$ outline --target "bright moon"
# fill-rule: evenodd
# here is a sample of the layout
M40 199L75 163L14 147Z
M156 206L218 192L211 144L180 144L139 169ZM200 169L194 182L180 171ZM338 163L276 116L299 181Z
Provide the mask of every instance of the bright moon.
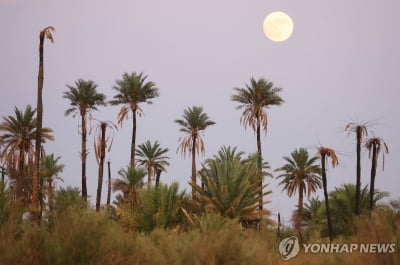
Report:
M281 42L287 40L291 35L293 31L293 22L292 20L286 13L277 11L278 12L273 12L268 15L265 19L263 25L263 29L266 36L271 40L277 42Z

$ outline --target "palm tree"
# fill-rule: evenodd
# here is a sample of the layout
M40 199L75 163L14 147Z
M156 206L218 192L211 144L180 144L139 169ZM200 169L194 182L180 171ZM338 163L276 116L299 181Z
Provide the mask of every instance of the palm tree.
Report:
M179 119L174 121L181 126L180 131L186 134L178 139L180 143L176 152L180 149L184 157L187 152L191 153L192 159L192 166L191 181L194 186L196 183L196 153L198 154L201 152L204 156L205 148L201 133L208 127L215 124L206 113L203 112L203 108L199 106L188 107L188 108L184 110L183 119ZM192 197L194 197L194 188L192 188Z
M326 147L320 146L318 149L318 154L320 155L321 163L322 182L323 184L325 202L327 221L330 240L331 242L333 238L333 233L331 220L329 202L329 198L327 188L326 168L325 164L329 156L331 158L332 166L333 167L337 166L338 164L338 159L334 150Z
M166 160L170 158L164 155L170 150L168 148L162 149L157 140L153 145L149 140L144 143L139 145L136 151L136 155L140 158L136 161L140 165L145 166L148 172L148 184L150 185L152 180L157 176L159 177L162 171L166 171L166 166L169 166L169 162Z
M356 153L357 157L356 174L356 186L355 201L355 205L354 212L356 216L360 215L360 203L361 181L361 144L363 139L368 136L368 130L367 132L368 123L362 123L350 122L345 126L345 131L349 132L347 134L354 133L356 134Z
M373 205L373 199L375 184L376 171L378 159L379 156L382 152L382 159L383 161L382 166L382 170L384 170L385 153L388 154L389 150L387 145L383 139L378 137L375 137L368 139L365 144L366 148L370 151L369 152L370 159L372 154L371 176L370 187L370 198L369 203L370 201L369 207L371 212Z
M145 103L152 104L151 99L158 97L159 93L155 83L150 81L146 83L147 76L142 73L133 72L132 74L124 73L121 80L117 80L116 84L113 88L117 93L114 97L114 99L109 102L112 105L123 105L118 115L118 124L122 126L124 120L129 117L129 111L132 111L132 116L133 126L131 143L130 164L131 167L135 167L136 129L136 121L137 115L141 116L143 112L139 105L141 103Z
M141 189L143 186L143 179L146 174L145 170L139 168L137 169L133 167L129 167L126 169L122 169L117 172L121 178L113 180L112 187L113 191L121 191L123 195L123 202L127 201L130 207L134 208L138 206L139 202L138 189Z
M267 216L271 213L265 210L261 211L257 211L260 193L260 189L264 188L268 185L259 188L257 180L258 172L257 160L251 159L242 159L243 152L237 152L235 147L234 149L223 147L218 152L218 154L211 159L207 159L203 167L199 172L204 187L192 182L191 186L196 190L194 199L202 208L212 212L217 213L230 218L237 218L243 222L250 221L259 220L263 217ZM267 195L271 192L263 192L262 196Z
M29 104L24 111L22 111L15 107L15 117L11 116L3 117L4 122L0 124L0 131L4 131L4 134L0 136L0 139L3 143L3 149L0 156L5 160L10 177L16 178L17 181L16 186L16 198L18 199L22 198L24 192L23 188L25 179L25 158L28 157L28 161L32 163L35 150L33 143L36 136L37 120L34 116L36 111ZM54 140L52 133L53 131L49 128L42 128L41 133L42 138L41 142L44 143L48 140ZM41 150L42 154L44 151L42 148Z
M53 42L53 35L50 33L56 29L50 26L43 29L40 33L39 37L40 41L39 48L39 60L38 83L37 110L36 137L35 138L36 142L35 147L35 152L34 171L32 185L32 204L35 209L38 209L39 205L39 189L40 167L42 143L42 130L43 110L42 95L44 76L44 68L43 64L44 54L44 39L46 38Z
M47 190L49 210L53 212L53 205L54 179L58 179L63 180L57 176L60 174L64 169L65 165L63 164L59 164L60 156L56 157L55 157L53 153L42 158L41 165L41 170L40 172L41 178L47 182Z
M319 157L315 156L310 158L308 152L305 148L295 149L291 154L291 157L282 157L288 163L275 170L285 172L276 178L283 178L279 185L283 185L283 191L286 191L289 197L292 197L297 191L299 195L298 202L298 213L295 222L295 227L299 234L301 241L302 239L301 227L302 221L304 192L308 197L319 188L321 188L321 168L315 164Z
M103 94L97 92L97 85L91 80L87 80L79 79L75 82L75 86L67 85L68 91L64 92L63 98L68 99L70 102L71 107L65 111L65 116L72 114L74 118L78 112L81 116L81 134L82 138L81 143L81 150L82 172L82 196L86 202L87 200L87 195L86 172L86 161L88 152L86 147L87 137L87 114L93 110L97 110L97 106L106 106L105 100L106 96Z
M97 129L101 129L98 136L97 141L95 139L94 146L96 160L99 166L98 175L98 183L96 199L96 209L97 213L100 209L100 207L102 188L104 168L104 165L106 150L110 151L112 144L113 138L112 140L111 135L106 136L106 131L107 127L117 130L117 126L110 122L108 122L102 121Z
M245 88L234 88L236 94L232 95L231 100L239 103L236 109L243 111L240 121L245 128L248 126L252 128L256 134L257 138L257 144L258 160L259 172L261 172L262 163L261 132L261 127L267 134L268 122L268 116L266 110L271 106L280 106L284 101L279 95L283 88L275 87L273 83L263 78L256 80L252 77L250 80L250 84L245 84ZM259 208L262 209L262 202L263 198L261 196ZM262 187L262 180L260 176L259 181L259 186Z

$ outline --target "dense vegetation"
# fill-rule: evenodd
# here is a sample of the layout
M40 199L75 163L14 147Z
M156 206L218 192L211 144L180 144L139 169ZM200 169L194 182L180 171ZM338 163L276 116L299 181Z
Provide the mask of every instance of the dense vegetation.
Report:
M41 99L43 83L43 42L45 37L53 41L51 32L54 28L48 27L41 32L38 96L37 109L28 106L24 109L15 108L14 115L4 116L0 128L0 157L2 177L0 181L0 264L239 264L292 264L282 261L277 249L280 239L290 235L297 235L301 242L366 243L396 243L396 254L301 254L292 262L312 264L398 264L400 260L400 201L393 200L388 204L382 204L378 201L390 195L374 187L379 157L388 153L389 149L383 139L374 136L368 139L368 124L349 123L343 130L356 134L356 184L347 183L331 191L327 190L326 164L330 158L333 167L338 166L338 158L334 150L323 146L319 147L317 156L311 156L306 148L297 148L288 156L283 157L283 165L273 171L262 155L261 142L261 130L267 132L268 124L267 108L285 103L279 94L282 90L266 79L252 79L244 88L235 88L231 100L239 104L238 109L243 111L240 123L254 130L256 137L256 153L246 154L236 147L222 146L218 153L202 162L200 169L196 168L198 155L204 154L206 144L201 137L207 128L215 123L200 105L186 108L181 118L175 121L184 135L179 139L179 149L183 156L188 155L192 158L190 185L192 190L190 195L180 191L178 183L164 184L161 175L169 165L168 149L155 142L136 143L137 118L143 115L142 105L159 96L158 87L142 73L124 73L121 79L116 81L114 98L107 102L106 96L96 91L97 84L91 80L78 79L73 86L68 84L63 96L70 104L64 115L80 116L82 188L72 187L55 189L55 182L59 180L65 166L55 154L46 154L44 143L54 140L52 128L42 127L43 109ZM106 150L111 148L114 123L95 120L98 124L95 151L98 168L98 184L95 209L87 199L86 175L88 130L87 123L92 111L107 105L122 105L116 122L122 127L125 120L131 118L133 127L130 148L129 166L118 171L119 177L108 183L107 204L101 205ZM267 177L278 177L283 190L289 197L298 195L297 209L293 212L291 225L285 226L271 219L265 196L269 194ZM360 187L360 153L363 145L369 151L372 161L370 186ZM323 200L311 196L321 187L325 191ZM116 192L114 204L110 202L111 192Z

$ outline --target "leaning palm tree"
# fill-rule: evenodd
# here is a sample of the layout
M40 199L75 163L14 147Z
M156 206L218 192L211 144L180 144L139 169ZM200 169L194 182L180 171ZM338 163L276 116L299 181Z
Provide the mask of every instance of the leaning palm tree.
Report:
M382 155L382 170L384 170L385 153L388 154L389 150L387 145L383 139L378 137L374 137L367 140L365 144L366 147L369 151L369 157L372 159L371 172L370 191L369 196L370 194L369 207L370 211L372 211L374 200L373 196L374 194L375 184L376 170L378 162L378 158L381 153Z
M330 241L332 241L333 237L333 233L331 219L329 203L329 198L327 188L326 167L326 162L329 156L331 158L332 166L333 167L337 166L338 164L338 159L336 154L334 150L326 147L320 146L318 149L318 153L320 157L321 161L321 171L325 202L327 220L329 235Z
M148 184L150 185L152 180L159 174L164 171L166 171L166 166L170 166L168 161L169 157L164 155L170 150L167 148L161 148L159 143L156 140L153 145L149 140L144 143L139 145L136 151L137 156L139 157L137 161L139 165L145 166L148 172Z
M117 93L114 97L114 99L109 102L112 105L123 105L118 115L118 124L122 126L124 120L129 117L129 112L133 113L132 114L133 127L132 134L131 142L130 165L131 167L135 167L136 131L136 123L137 115L141 116L143 112L140 107L140 103L145 103L152 104L151 99L158 97L159 93L155 83L150 81L146 83L147 76L142 73L133 72L132 74L124 73L121 80L117 80L116 84L113 88Z
M4 122L0 124L0 129L3 133L0 137L0 139L3 143L3 148L1 154L2 159L5 161L10 177L16 178L16 198L21 199L24 193L24 184L26 176L25 167L26 169L26 161L32 162L35 151L33 143L36 136L37 120L34 116L36 111L29 104L24 111L22 111L15 107L15 116L3 117ZM41 133L41 141L43 144L47 140L54 140L52 133L53 131L49 128L42 128ZM44 153L43 148L39 152ZM28 201L30 198L24 198Z
M61 180L63 179L57 176L62 172L63 172L65 166L64 164L60 164L59 161L61 158L60 156L56 157L55 157L53 153L42 158L41 165L41 169L40 173L41 177L47 184L47 197L49 209L51 211L53 211L53 200L54 184L54 180L56 179Z
M45 28L40 32L39 37L40 41L39 48L39 65L38 80L37 113L36 134L35 138L36 142L35 146L35 150L34 171L32 185L32 204L34 209L38 209L39 205L39 183L40 173L41 149L42 141L41 143L42 135L41 137L43 114L43 110L42 95L44 76L44 68L43 64L44 52L44 42L45 38L46 38L53 42L53 35L50 33L56 29L50 26Z
M97 85L91 80L87 80L79 79L75 82L75 86L67 85L68 91L64 92L63 98L68 99L70 102L71 107L65 111L65 116L72 114L74 118L79 112L81 119L81 134L82 138L81 143L81 150L82 172L82 196L87 202L87 195L86 172L86 161L88 152L86 147L87 137L87 117L88 113L93 110L97 110L97 107L101 105L103 106L107 105L105 101L106 97L104 94L97 92Z
M206 113L203 112L203 108L199 106L194 106L188 108L184 110L183 119L179 119L174 121L181 126L180 131L186 134L179 138L180 145L178 146L177 153L180 148L182 155L185 156L187 151L192 157L192 163L191 182L194 186L196 183L196 154L202 153L204 156L205 148L201 133L208 127L215 124ZM194 195L195 189L192 187L192 198Z
M250 84L245 84L245 88L234 88L236 94L232 95L231 100L239 103L236 109L243 111L240 121L245 128L248 126L252 128L256 134L257 138L257 142L258 162L259 172L261 172L262 163L261 138L261 127L267 134L268 122L268 116L266 110L271 106L278 106L285 102L279 95L283 88L275 87L273 83L263 78L256 80L252 77L250 80ZM259 208L262 209L262 198L260 198L260 203ZM262 180L260 176L259 182L259 186L262 186Z
M362 123L350 122L345 127L345 131L349 133L347 134L355 133L356 135L356 154L357 158L356 171L356 182L355 203L354 212L356 216L360 215L360 203L361 181L361 144L364 138L368 136L368 123L366 122Z
M315 156L310 158L308 152L305 148L295 149L291 154L291 157L282 157L288 163L274 171L282 171L283 173L276 178L283 178L279 185L283 185L283 191L286 191L289 197L292 197L297 191L299 195L298 202L298 213L295 219L295 227L299 234L301 241L302 239L302 235L301 231L304 194L307 194L308 197L319 188L321 188L321 168L315 164L319 157Z

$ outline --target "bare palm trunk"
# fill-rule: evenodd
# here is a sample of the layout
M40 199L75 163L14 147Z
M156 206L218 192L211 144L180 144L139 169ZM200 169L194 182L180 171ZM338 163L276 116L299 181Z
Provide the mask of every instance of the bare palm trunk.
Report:
M356 149L357 155L357 165L356 172L357 176L356 183L356 189L355 208L355 214L356 216L360 215L360 209L361 183L361 157L360 159L361 151L361 143L362 133L362 129L363 128L359 127L357 129L357 145Z
M257 163L259 178L258 183L259 181L258 186L260 187L259 196L259 210L262 210L263 208L263 193L262 188L261 188L263 184L262 181L262 155L261 144L261 140L260 121L258 116L257 119L257 144L258 158Z
M369 206L371 212L373 207L374 191L374 187L376 174L377 160L377 147L375 142L373 142L372 145L373 150L372 157L371 175L370 192L370 196L369 201L370 199Z
M104 163L105 153L106 143L105 136L107 125L106 123L101 123L101 131L100 158L98 176L98 183L96 201L96 209L97 213L100 209L100 207L102 188L103 179Z
M333 232L332 228L330 212L329 199L327 190L327 186L326 169L325 163L326 159L326 155L325 153L321 153L321 162L322 174L322 178L324 194L326 210L327 220L329 234L330 242L332 242L333 236Z
M156 179L155 183L156 187L159 186L160 181L160 177L162 172L159 168L157 171Z
M21 149L19 155L18 167L18 171L16 187L16 199L18 200L22 198L23 196L23 192L24 174L24 157L25 155L23 149Z
M81 119L82 125L82 139L81 146L82 152L81 150L82 170L82 196L87 203L87 192L86 173L86 168L87 150L86 145L87 137L86 118L86 110L81 110L81 115L82 121Z
M131 167L135 167L135 153L136 145L135 147L136 137L136 109L132 109L133 118L133 128L132 133L131 148L131 152L130 165Z
M107 199L107 205L111 204L110 203L111 195L111 176L110 161L107 162L108 168L108 184Z
M302 231L302 223L303 205L303 187L300 187L299 192L298 210L298 214L296 218L296 223L295 225L299 235L300 244L301 246L303 242Z
M44 54L44 44L45 32L44 30L40 32L39 57L39 66L38 79L37 102L37 119L36 132L35 141L36 139L35 148L34 173L32 183L32 205L35 211L39 210L39 184L40 162L41 138L43 111L42 95L44 76L43 58Z
M193 187L194 186L196 185L196 157L195 159L196 153L196 137L192 137L192 173L191 180L193 185L192 188L192 197L193 199L195 195L195 191Z

